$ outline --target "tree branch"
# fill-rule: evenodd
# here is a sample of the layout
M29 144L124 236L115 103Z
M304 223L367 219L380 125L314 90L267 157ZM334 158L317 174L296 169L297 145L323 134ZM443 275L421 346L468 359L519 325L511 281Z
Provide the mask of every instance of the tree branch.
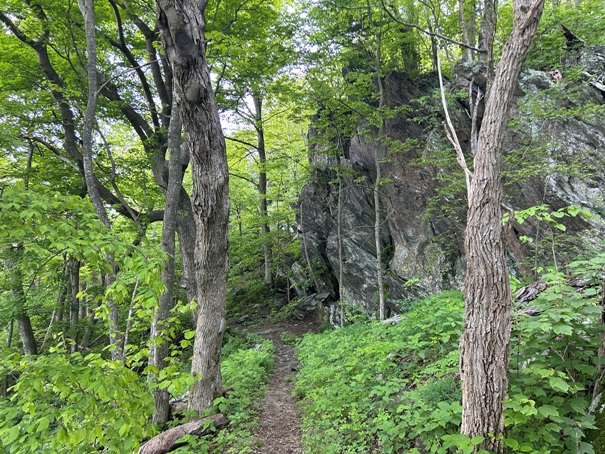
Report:
M428 36L439 38L449 42L467 49L473 50L480 53L486 53L486 49L480 49L469 45L436 32L432 32L425 29L416 24L412 23L405 22L395 16L392 11L389 10L385 3L385 0L380 0L383 8L389 17L396 22L407 27L413 28Z

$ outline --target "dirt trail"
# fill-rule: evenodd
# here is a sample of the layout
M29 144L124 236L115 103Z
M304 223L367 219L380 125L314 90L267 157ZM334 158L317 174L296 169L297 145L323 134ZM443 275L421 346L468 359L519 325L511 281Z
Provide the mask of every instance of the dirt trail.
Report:
M292 393L294 378L298 365L295 348L282 342L281 334L286 333L299 337L308 332L316 331L317 325L304 322L279 325L266 325L252 330L262 336L272 340L275 347L275 356L274 371L269 381L263 409L259 416L259 428L256 435L262 445L254 452L260 454L302 454L301 435L301 422L296 401Z

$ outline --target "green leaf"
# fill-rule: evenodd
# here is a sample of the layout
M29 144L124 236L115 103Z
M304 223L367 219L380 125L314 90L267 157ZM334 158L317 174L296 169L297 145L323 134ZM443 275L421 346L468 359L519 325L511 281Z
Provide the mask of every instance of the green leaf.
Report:
M2 437L2 443L5 445L9 445L15 441L18 437L20 432L20 430L19 426L15 426L7 431L6 435Z
M519 446L519 442L517 440L510 438L506 438L505 441L505 445L515 450L517 450Z
M553 417L558 417L559 415L559 411L555 407L548 405L544 405L538 408L538 412L546 418Z
M46 429L48 429L50 422L49 418L47 417L42 417L40 420L38 428L37 427L36 432L39 432L46 431Z
M553 331L557 334L561 334L563 335L570 336L574 333L571 327L567 325L559 324L553 326Z
M549 379L549 383L552 388L557 391L564 392L564 393L568 392L570 387L569 386L566 381L558 377L552 377Z
M474 445L478 445L484 441L485 439L485 437L481 436L476 436L471 439L471 444Z

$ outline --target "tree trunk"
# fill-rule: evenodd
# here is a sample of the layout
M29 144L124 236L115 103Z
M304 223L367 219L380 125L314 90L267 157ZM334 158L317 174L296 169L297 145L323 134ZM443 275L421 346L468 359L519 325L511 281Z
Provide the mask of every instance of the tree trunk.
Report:
M483 436L486 440L475 448L503 452L504 446L504 401L507 397L508 378L507 373L510 354L510 318L511 296L502 223L501 203L503 198L502 175L502 145L508 117L522 65L531 45L543 7L543 0L532 4L525 0L514 0L514 28L506 43L486 100L485 111L478 142L478 148L474 163L474 174L469 193L469 204L465 243L467 270L464 285L465 307L464 328L460 343L460 367L462 383L462 404L463 408L461 432L471 437Z
M602 330L600 336L601 341L598 349L597 360L596 377L593 389L593 399L596 399L598 395L604 390L603 379L605 375L605 330ZM601 314L598 320L598 324L601 326L605 326L605 277L602 277L601 287L600 291L601 295L601 299L600 303L601 309Z
M80 262L73 257L68 259L67 268L67 276L68 282L66 294L69 305L70 316L69 327L69 336L72 342L71 349L72 353L78 350L79 337L78 328L80 311L78 293L79 293L80 279Z
M175 91L191 157L193 182L192 205L196 222L196 246L195 267L197 282L198 314L191 372L202 376L192 387L189 396L189 408L200 413L211 406L215 396L221 391L220 354L225 322L226 288L228 265L227 259L229 204L228 174L225 142L221 127L205 55L206 42L204 36L205 24L203 13L207 2L192 0L157 0L158 20L163 46L173 71Z
M97 181L93 169L93 140L92 136L98 95L97 88L97 63L94 0L77 0L84 19L87 50L87 61L88 95L83 127L82 144L82 152L84 175L90 199L97 215L102 223L110 230L111 225L97 185ZM118 326L118 307L114 301L108 300L109 313L108 322L110 344L113 348L111 352L112 360L122 360L122 338ZM109 286L115 282L115 273L116 267L112 257L106 256L113 272L105 275L105 285Z
M382 118L375 143L374 160L376 171L376 181L373 189L375 218L375 226L374 230L376 253L375 259L379 306L379 320L385 320L385 304L384 281L382 262L381 225L380 201L381 169L384 145L382 142L384 131L385 120ZM382 78L381 61L381 48L382 40L381 29L376 32L376 48L374 66L379 92L379 115L383 115L382 110L385 104L385 92ZM367 6L371 24L373 21L369 1L367 1Z
M259 212L261 220L261 230L264 260L264 283L271 286L272 280L270 261L270 249L268 241L269 232L267 200L267 167L265 140L262 113L262 98L259 96L254 96L253 98L255 109L255 128L257 132L257 148L259 159L259 181L258 185L259 201Z
M166 200L162 228L162 250L166 256L161 276L165 289L159 299L158 306L155 312L151 328L150 364L160 371L166 366L165 359L169 354L170 343L165 334L167 327L167 321L170 316L170 312L173 307L175 275L175 234L177 222L177 210L182 186L183 172L181 164L180 149L181 125L178 106L173 101L172 116L170 121L168 142L170 155L169 160L169 170L168 183L165 195ZM169 394L167 390L156 387L154 393L155 410L152 421L159 424L167 423L169 416ZM153 373L152 378L158 378Z
M172 428L154 437L141 446L137 454L163 454L174 451L185 443L178 441L186 435L204 436L227 427L229 422L227 418L221 414L217 414L201 419L188 422Z
M35 355L38 353L35 339L30 319L25 307L26 301L26 296L23 287L23 277L21 267L23 248L20 244L12 247L7 263L7 268L9 272L9 281L10 287L13 297L14 305L13 312L17 321L18 328L23 348L24 354Z
M493 80L494 76L494 65L493 44L496 30L497 12L497 2L493 0L484 0L479 47L486 50L484 57L487 67L487 73L486 77L487 81L486 86L486 92L488 91Z
M339 287L340 313L340 319L339 324L342 329L344 327L345 319L345 313L344 306L345 302L344 297L344 254L343 247L342 224L342 202L343 192L342 187L343 181L343 177L341 173L340 162L338 164L338 193L337 216L337 229L338 251L338 257L339 275L338 279Z
M179 203L178 209L177 232L182 259L183 267L183 275L181 280L180 287L185 289L189 303L197 297L197 286L195 266L196 228L190 198L186 190L181 187L178 203ZM197 318L194 316L194 325Z
M465 9L465 4L464 0L458 0L459 16L460 26L462 31L463 37L463 42L466 47L462 47L461 50L464 59L470 61L474 59L474 53L469 47L475 47L474 30L474 26L475 14L471 14L470 20L469 18L467 21ZM475 10L474 3L473 5L473 10Z

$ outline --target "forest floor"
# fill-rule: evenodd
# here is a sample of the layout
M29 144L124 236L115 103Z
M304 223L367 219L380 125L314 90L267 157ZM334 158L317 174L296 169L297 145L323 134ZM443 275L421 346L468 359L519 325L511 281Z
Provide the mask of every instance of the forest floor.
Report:
M251 329L252 331L272 341L275 349L274 370L267 386L267 392L262 410L259 416L258 430L256 436L260 443L260 447L254 452L258 454L302 454L301 433L301 422L297 402L292 393L295 374L299 367L295 347L289 344L288 340L298 338L309 332L318 332L318 324L305 321L290 323L262 325Z

